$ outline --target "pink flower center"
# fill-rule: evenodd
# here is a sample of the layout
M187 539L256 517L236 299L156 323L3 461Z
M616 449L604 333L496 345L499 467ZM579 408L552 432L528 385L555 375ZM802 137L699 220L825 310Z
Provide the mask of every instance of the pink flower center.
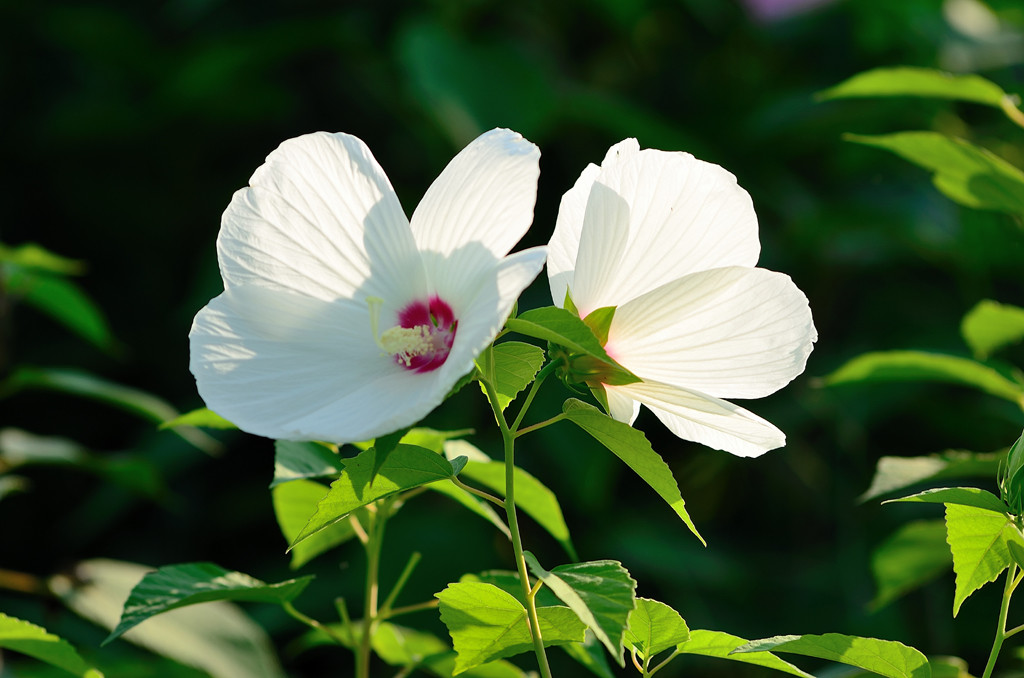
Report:
M441 366L447 359L453 345L458 323L450 306L439 297L435 296L428 301L414 301L401 310L398 315L399 325L386 331L380 336L379 343L384 350L394 355L397 363L407 369L422 373L431 371Z

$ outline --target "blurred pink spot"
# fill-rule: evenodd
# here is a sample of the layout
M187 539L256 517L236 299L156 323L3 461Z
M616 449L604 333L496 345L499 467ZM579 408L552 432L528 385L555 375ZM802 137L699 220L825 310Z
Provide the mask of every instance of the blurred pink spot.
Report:
M768 21L779 19L804 12L816 7L830 3L835 0L743 0L749 12L758 19Z

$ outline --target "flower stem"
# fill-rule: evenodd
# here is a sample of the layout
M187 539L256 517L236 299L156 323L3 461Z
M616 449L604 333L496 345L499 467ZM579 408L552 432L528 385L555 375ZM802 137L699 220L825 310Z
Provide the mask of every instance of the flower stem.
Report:
M289 602L284 602L282 607L289 615L306 625L325 634L337 643L342 646L348 645L345 639L340 636L328 626L306 615L299 611ZM347 629L351 634L351 629Z
M1007 636L1006 623L1011 596L1016 585L1015 578L1017 570L1016 564L1011 563L1007 571L1002 601L997 625L996 634L987 664L981 678L991 678L1002 644Z
M367 540L365 544L367 559L367 567L364 609L360 641L356 654L356 678L370 678L371 642L378 619L379 565L386 521L391 507L391 500L385 499L378 505L369 522L367 529Z
M502 412L496 390L491 381L485 378L480 381L484 386L502 436L505 460L505 477L506 487L504 504L516 563L527 611L530 630L542 678L552 678L546 655L540 628L535 600L532 592L521 540L515 503L515 462L514 458L515 436L514 430L510 430ZM527 402L516 421L521 420Z

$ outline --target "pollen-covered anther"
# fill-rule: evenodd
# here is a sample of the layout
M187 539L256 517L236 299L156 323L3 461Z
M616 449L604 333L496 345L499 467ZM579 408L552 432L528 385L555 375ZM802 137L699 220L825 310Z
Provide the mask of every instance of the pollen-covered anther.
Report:
M414 327L408 328L399 326L393 327L381 334L379 341L381 347L385 352L394 356L407 367L411 367L413 357L430 356L437 352L439 348L433 338L429 327L422 325Z

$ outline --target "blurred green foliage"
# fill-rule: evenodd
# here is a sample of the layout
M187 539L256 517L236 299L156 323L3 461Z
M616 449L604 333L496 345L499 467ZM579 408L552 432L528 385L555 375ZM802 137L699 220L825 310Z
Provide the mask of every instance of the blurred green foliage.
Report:
M490 0L360 3L176 0L155 3L0 0L0 118L5 134L0 241L12 247L30 242L85 264L73 287L96 303L75 322L87 341L24 304L0 308L0 365L8 377L16 366L65 368L156 395L184 411L201 405L186 366L191 316L220 289L214 245L221 211L270 150L285 138L320 129L354 133L369 144L409 209L456 150L486 128L511 127L539 145L544 153L535 224L523 245L542 244L551 235L560 195L613 143L632 135L645 147L685 150L726 167L752 195L761 223L762 265L789 274L810 298L820 338L805 375L779 394L748 406L787 432L788 447L751 461L678 441L645 414L637 421L678 477L687 509L709 545L703 548L663 502L583 433L563 425L538 434L545 444L521 449L516 461L557 493L581 559L619 559L640 583L638 595L669 602L693 628L721 629L750 639L785 633L833 631L901 640L923 651L985 661L995 594L982 589L952 620L953 584L948 575L874 613L870 553L902 523L934 515L917 505L858 504L880 456L920 456L952 448L1003 449L1024 424L1019 406L956 385L900 383L821 388L813 380L866 351L911 349L969 356L959 335L960 319L984 298L1024 306L1024 232L1016 216L959 207L934 188L926 172L890 155L841 138L925 129L965 138L1024 168L1024 132L986 105L925 99L817 101L814 94L869 68L902 65L980 73L1010 93L1024 93L1024 13L1016 0L848 0L762 24L739 2L719 0L622 0L498 3ZM50 576L87 558L108 557L154 565L207 560L275 582L289 577L289 560L272 512L273 445L232 431L218 434L227 451L214 458L143 419L52 390L24 389L0 401L0 427L74 439L99 477L54 464L19 467L25 486L0 500L0 568ZM508 548L494 528L436 497L423 509L403 513L390 524L382 579L392 582L410 550L425 558L406 588L412 601L428 597L465 572L508 566ZM0 591L0 609L71 640L86 657L130 667L139 651L120 641L96 655L103 632L28 594ZM313 560L310 613L330 610L335 595L359 599L363 564L355 548ZM489 416L477 389L465 389L427 420L440 429ZM150 491L119 487L111 450L131 451L163 480ZM290 676L316 676L349 660L324 647L283 661ZM282 650L301 632L276 609L250 608ZM733 663L679 659L661 675L741 675ZM560 545L525 519L525 539L544 562L559 562ZM543 280L523 296L522 310L548 304ZM563 393L546 387L534 409L557 412ZM443 636L429 613L412 621ZM1019 345L1002 354L1010 363L1024 364ZM492 452L494 440L478 435L473 442Z

